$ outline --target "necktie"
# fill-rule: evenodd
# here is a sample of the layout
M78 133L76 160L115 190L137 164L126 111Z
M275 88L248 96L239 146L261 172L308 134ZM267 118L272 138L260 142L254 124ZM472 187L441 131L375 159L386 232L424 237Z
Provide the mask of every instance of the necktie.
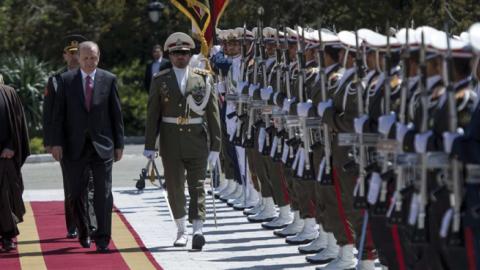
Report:
M85 88L85 106L88 112L89 111L90 111L92 97L93 95L93 82L90 76L87 76L85 80L86 87Z

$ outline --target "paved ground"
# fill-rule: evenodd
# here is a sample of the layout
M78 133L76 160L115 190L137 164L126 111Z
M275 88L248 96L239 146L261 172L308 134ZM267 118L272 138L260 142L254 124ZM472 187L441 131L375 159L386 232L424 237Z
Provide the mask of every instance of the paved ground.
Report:
M185 248L173 248L172 244L176 234L176 229L170 217L169 211L161 190L150 185L144 192L138 192L134 187L135 182L131 180L137 178L141 167L145 166L146 161L141 154L143 146L127 146L124 159L114 165L114 192L115 204L122 212L160 264L165 269L228 269L232 270L241 269L315 269L312 265L305 262L304 256L297 253L297 247L285 244L284 239L274 236L271 231L261 229L260 225L249 223L243 215L217 200L217 210L218 228L214 228L212 200L209 196L207 202L207 219L204 230L207 242L203 252L192 252ZM25 164L23 172L26 189L25 200L63 200L62 185L59 163Z
M26 189L63 189L60 166L58 162L47 162L45 163L28 163L23 166L22 171ZM124 151L124 155L121 161L114 163L113 172L113 187L134 187L135 183L133 179L138 178L141 168L145 166L147 161L143 156L143 145L127 145ZM157 159L158 168L162 174L162 171L160 159Z

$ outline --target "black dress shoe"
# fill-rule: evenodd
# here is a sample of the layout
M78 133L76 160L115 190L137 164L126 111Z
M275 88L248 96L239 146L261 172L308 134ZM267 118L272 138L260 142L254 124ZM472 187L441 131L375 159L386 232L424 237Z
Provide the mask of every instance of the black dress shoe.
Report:
M14 242L11 238L2 238L2 244L3 250L7 252L15 249L16 247L15 243Z
M196 234L193 236L192 243L192 249L195 250L202 250L202 249L205 244L205 239L203 235L201 234Z
M110 249L109 251L108 245L100 244L102 245L96 244L96 251L99 253L109 253Z
M66 238L70 239L74 239L78 237L78 232L77 234L76 230L72 231L67 232Z
M81 237L80 239L79 237L79 241L82 247L85 248L90 248L91 244L91 242L90 237L86 237L86 238Z
M109 251L108 245L109 241L106 239L102 237L95 239L96 251L99 253L108 253Z

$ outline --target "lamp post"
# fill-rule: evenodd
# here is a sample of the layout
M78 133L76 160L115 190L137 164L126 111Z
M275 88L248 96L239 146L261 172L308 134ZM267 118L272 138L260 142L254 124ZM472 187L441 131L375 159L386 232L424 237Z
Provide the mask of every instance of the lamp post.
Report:
M148 5L147 9L150 20L154 23L158 22L158 21L160 17L161 10L164 8L164 4L158 1L151 1Z

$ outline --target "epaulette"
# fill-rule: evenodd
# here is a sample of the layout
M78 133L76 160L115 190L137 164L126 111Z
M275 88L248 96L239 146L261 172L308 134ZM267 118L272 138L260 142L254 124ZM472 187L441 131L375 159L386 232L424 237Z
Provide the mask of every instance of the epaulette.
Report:
M170 72L171 69L169 68L165 68L167 69L164 69L160 71L157 73L155 73L153 77L156 78L160 76L164 75Z
M205 69L197 68L195 68L191 71L194 73L204 76L210 75L212 73L209 70Z

